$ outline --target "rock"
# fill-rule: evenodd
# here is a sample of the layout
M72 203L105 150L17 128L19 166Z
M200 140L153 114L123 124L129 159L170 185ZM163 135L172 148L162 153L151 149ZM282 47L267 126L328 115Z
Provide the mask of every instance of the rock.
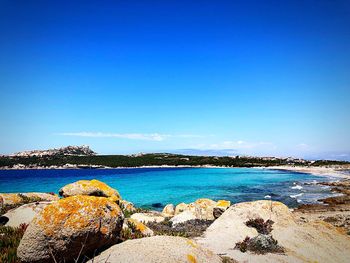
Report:
M131 218L143 223L154 222L161 222L165 220L165 219L160 213L154 212L148 212L146 213L135 213L131 215Z
M162 214L166 217L171 217L175 215L175 208L173 204L167 204L163 209Z
M179 214L184 211L188 210L192 212L198 220L199 219L207 220L211 220L215 219L214 214L214 208L217 207L221 210L226 210L227 203L229 207L229 201L221 200L219 202L219 207L217 202L213 201L214 200L203 198L205 199L199 199L194 202L189 204L181 203L175 207L175 215Z
M132 263L136 262L151 263L157 262L168 263L178 262L187 263L203 262L214 263L221 263L222 259L217 255L210 251L201 247L193 241L187 238L170 236L156 236L131 240L113 246L101 253L100 255L89 261L89 263L102 263L106 262L111 263Z
M38 202L34 203L31 203L23 205L14 209L9 210L6 214L2 215L8 218L8 222L4 225L18 228L21 223L29 224L38 213L42 211L45 207L51 203L52 202Z
M2 201L2 205L15 205L39 201L55 201L59 200L59 198L56 194L42 193L33 192L31 193L2 193L1 192L0 197Z
M125 227L129 228L128 223L133 225L136 229L142 233L142 235L147 236L153 236L154 234L153 230L152 230L142 223L134 219L131 218L127 219L127 220L123 226L123 228Z
M214 201L210 199L198 199L193 203L189 205L189 209L191 210L191 207L194 207L195 214L197 218L197 219L212 220L214 219L213 210L217 203Z
M73 196L65 198L46 206L32 221L26 231L19 245L17 252L19 259L23 262L54 262L52 254L57 262L70 262L76 259L81 251L81 255L92 253L97 249L107 245L111 245L115 243L119 237L123 222L123 215L119 206L115 203L104 197L87 196Z
M218 254L224 254L240 262L308 262L347 262L350 257L350 237L343 232L328 223L321 221L314 221L302 222L282 203L265 200L263 201L248 202L236 204L227 209L224 213L209 226L202 237L197 238L198 243ZM275 222L272 227L273 229L271 233L273 238L277 240L279 245L286 250L284 255L271 253L264 255L259 255L251 253L245 253L233 248L237 242L243 241L247 236L252 239L258 236L256 229L245 224L249 219L255 219L260 218L266 220L270 219Z
M63 187L59 190L59 194L64 197L79 195L97 196L110 198L109 199L114 202L115 202L121 199L121 197L117 190L114 189L110 187L106 184L100 181L94 179L92 180L80 180L76 182L67 185Z
M188 209L188 205L185 203L181 203L177 205L175 209L175 215L179 214Z
M230 206L230 201L223 200L219 200L216 204L216 205L213 209L213 215L215 219L216 219L222 215Z
M125 210L129 212L133 212L137 210L136 209L133 203L125 200L120 200L120 205L122 209L123 207L123 210Z
M175 225L181 223L183 223L190 220L197 219L197 218L194 214L194 213L188 210L185 211L181 213L176 215L172 218L170 220L174 226Z
M2 196L0 194L0 210L4 205L4 200Z

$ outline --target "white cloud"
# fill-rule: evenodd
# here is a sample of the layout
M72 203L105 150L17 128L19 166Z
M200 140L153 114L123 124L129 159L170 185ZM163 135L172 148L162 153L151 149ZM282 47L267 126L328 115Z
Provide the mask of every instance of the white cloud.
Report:
M165 139L172 138L204 138L205 136L200 135L184 134L174 135L166 134L152 133L148 134L140 133L113 133L93 132L67 132L63 133L57 133L56 135L68 136L85 137L106 138L118 138L127 139L138 140L159 141L164 141Z

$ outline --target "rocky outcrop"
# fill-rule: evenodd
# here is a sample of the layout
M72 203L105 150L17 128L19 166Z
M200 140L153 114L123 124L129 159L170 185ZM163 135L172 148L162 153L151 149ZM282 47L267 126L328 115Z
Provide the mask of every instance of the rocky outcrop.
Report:
M37 203L32 203L26 204L11 210L1 216L7 218L6 226L17 227L19 227L22 223L29 224L37 214L41 212L45 207L51 203L52 202L35 202Z
M230 202L225 200L220 200L216 202L210 199L202 198L204 199L199 199L194 202L189 204L183 203L178 204L175 209L175 216L182 214L179 218L179 222L187 218L189 219L187 220L194 219L213 220L218 217L230 206ZM189 211L190 213L184 213L182 212ZM193 219L190 214L191 212L193 215ZM173 219L176 221L178 219Z
M46 193L32 192L34 193L0 193L0 198L2 201L2 206L9 205L14 205L32 202L41 201L55 201L60 200L58 196L54 194Z
M168 204L163 208L162 212L163 216L167 217L171 217L175 215L175 208L173 204Z
M17 252L19 259L23 262L69 262L77 259L80 254L92 253L98 248L115 243L120 234L123 222L123 215L119 206L105 197L85 196L78 195L62 199L47 206L36 216L30 224L23 237L18 248Z
M160 213L154 212L149 212L145 213L135 213L131 215L131 218L136 220L139 222L145 223L152 222L156 222L158 223L164 221L165 219Z
M342 231L323 221L313 221L305 222L301 221L283 204L279 202L263 201L256 201L236 204L232 206L226 211L205 231L204 236L197 239L198 243L218 254L225 254L236 260L244 262L331 262L347 262L350 257L350 237ZM248 236L254 240L259 235L255 228L246 226L246 222L251 219L255 219L260 218L266 220L270 219L274 222L271 234L285 250L285 254L273 254L259 255L249 252L243 253L237 249L233 249L237 243L242 241Z
M125 200L120 200L119 203L120 207L124 210L128 212L132 212L136 211L136 209L133 203Z
M35 157L33 156L40 157L47 156L74 155L78 155L89 156L96 155L96 153L89 148L89 146L84 145L82 146L69 146L55 149L41 150L36 150L19 152L12 155L10 156L13 157Z
M89 262L92 263L100 263L104 262L115 263L132 263L136 262L151 263L157 262L168 263L178 262L189 263L201 262L212 263L221 263L222 259L211 251L203 248L193 241L192 240L180 237L164 236L153 236L155 237L150 237L126 241L120 244L113 246L106 250Z
M117 190L114 189L110 187L106 184L100 181L94 179L92 180L80 180L76 182L67 185L63 187L59 190L59 194L64 197L74 196L79 195L84 195L93 196L106 197L110 199L110 200L114 202L118 201L122 198L121 197Z
M175 208L175 215L179 214L188 209L188 204L184 203L182 203L178 204Z

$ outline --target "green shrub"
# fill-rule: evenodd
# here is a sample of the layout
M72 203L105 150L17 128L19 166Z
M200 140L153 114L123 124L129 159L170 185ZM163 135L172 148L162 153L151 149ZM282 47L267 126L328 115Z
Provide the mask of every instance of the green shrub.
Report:
M0 226L0 262L16 263L20 261L17 258L17 248L24 233L28 225L26 224L21 224L19 227L15 228L16 227Z

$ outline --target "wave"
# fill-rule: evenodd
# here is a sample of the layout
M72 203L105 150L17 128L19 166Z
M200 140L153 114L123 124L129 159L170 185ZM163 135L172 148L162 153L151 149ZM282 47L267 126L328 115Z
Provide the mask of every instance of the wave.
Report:
M301 190L303 187L299 185L294 185L296 186L292 186L291 189L294 189Z
M290 195L291 198L295 198L294 199L303 195L303 193L301 193L294 195Z

